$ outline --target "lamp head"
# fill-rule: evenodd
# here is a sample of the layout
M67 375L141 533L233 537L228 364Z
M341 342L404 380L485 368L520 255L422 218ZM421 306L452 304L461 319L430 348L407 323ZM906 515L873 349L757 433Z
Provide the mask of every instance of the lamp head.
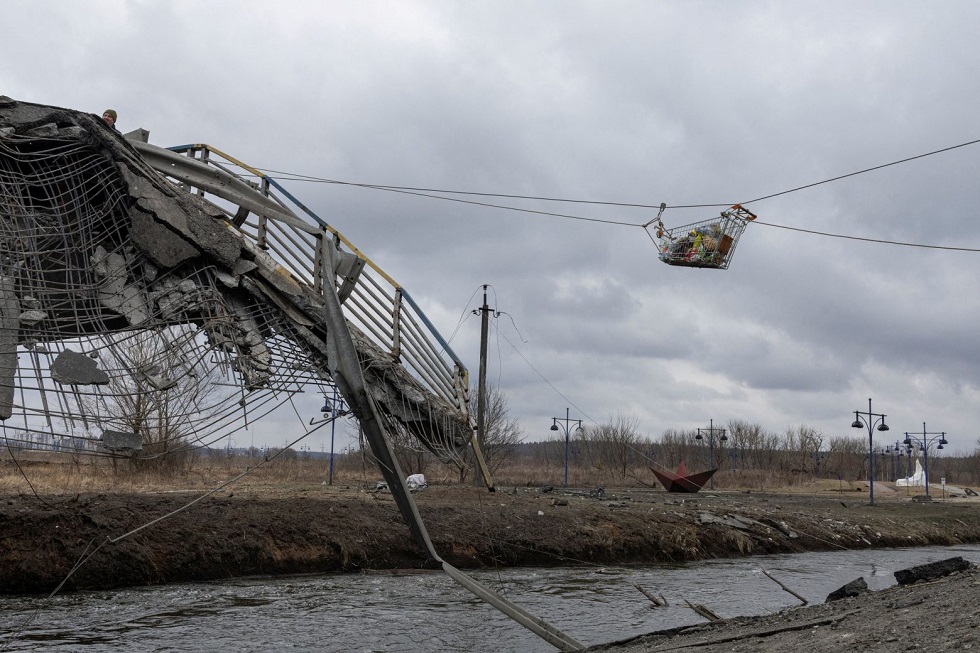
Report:
M553 424L550 428L550 430L554 431L558 431L559 430L557 425L558 424L554 423Z
M878 426L877 430L880 431L888 431L889 427L885 424L884 419L884 415L882 418L882 423Z
M703 438L703 437L699 431L695 437L696 440L702 440Z
M727 441L728 439L727 435L723 432L720 437L720 441Z
M854 428L862 428L863 426L862 422L861 422L856 416L854 421L853 421L851 426Z
M906 437L904 441L903 440L903 444L910 448L911 448L911 439L907 432Z

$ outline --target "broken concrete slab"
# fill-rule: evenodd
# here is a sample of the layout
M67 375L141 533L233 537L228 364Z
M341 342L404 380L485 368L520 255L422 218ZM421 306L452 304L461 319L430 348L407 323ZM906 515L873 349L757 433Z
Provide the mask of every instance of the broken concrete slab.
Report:
M97 279L101 281L98 292L99 301L102 306L125 317L130 325L137 326L149 320L149 308L144 299L144 295L140 288L130 279L125 256L117 252L108 253L102 246L98 246L91 257L92 269Z
M141 249L157 265L164 268L172 268L182 264L200 255L200 251L184 238L157 221L153 217L134 208L131 212L131 222L130 237L135 245Z
M90 357L66 348L56 358L50 368L51 378L58 383L66 385L103 385L109 383L109 378L105 371L98 369L98 363Z
M957 572L971 568L971 563L958 556L909 568L895 572L895 577L899 585L906 585L921 581L933 580Z
M15 393L15 383L18 366L17 347L17 342L21 313L21 305L15 291L15 283L12 277L5 275L0 278L0 420L4 420L12 416Z
M142 450L142 440L139 434L112 430L105 430L102 435L102 442L104 447L109 450L118 453L123 453L134 452Z
M724 515L720 516L706 511L702 511L698 513L697 520L699 524L716 524L731 527L742 530L750 530L753 526L764 527L764 524L752 519L740 516L732 515Z
M830 602L840 600L845 598L858 596L868 592L869 588L864 578L862 577L851 581L828 595L825 602Z
M27 326L34 326L48 317L44 311L34 309L23 311L19 317L20 324Z
M799 537L798 533L792 530L785 521L768 518L760 520L765 524L774 528L790 539L794 539Z

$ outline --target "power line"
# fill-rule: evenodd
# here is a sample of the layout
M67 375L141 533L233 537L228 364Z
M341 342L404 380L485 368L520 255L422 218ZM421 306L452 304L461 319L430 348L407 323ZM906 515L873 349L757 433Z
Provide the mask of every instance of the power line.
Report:
M593 200L471 191L352 182L323 178L284 171L268 170L275 174L286 175L289 180L344 185L382 190L407 192L411 194L436 193L542 201L646 209L659 209L661 204L650 204ZM874 171L980 143L980 139L974 140L901 159L766 195L751 200L739 202L743 205L761 201ZM668 209L727 207L735 202L705 203L674 205L667 205ZM590 219L583 217L544 213L561 217L574 217L580 219ZM476 203L481 205L518 210L526 210L512 207L501 207ZM439 199L452 200L453 198L430 196Z
M893 166L945 152L975 144L980 143L980 139L971 141L895 161L838 176L832 178L764 196L741 203L746 204L757 202L824 184Z
M660 209L660 204L650 204L564 198L470 191L443 189L349 182L280 171L268 170L268 172L281 175L285 175L282 179L294 181L305 181L313 183L323 183L352 186L378 190L401 191L406 191L414 193L435 193L529 200L618 207L649 209ZM724 203L668 205L668 208L675 209L725 207L731 206L731 202ZM452 199L434 195L438 199Z
M582 410L570 399L564 394L541 373L507 337L498 330L498 335L502 337L525 363L533 371L550 387L563 399L571 406L573 407L589 421L595 424L599 423L589 416Z
M827 237L839 238L883 244L930 249L958 251L973 252L980 252L980 248L973 248L950 246L931 245L881 239L845 235L787 226L763 222L757 220L753 223L755 224Z
M662 205L564 198L415 187L349 182L280 171L268 170L274 174L285 175L286 180L334 184L399 193L490 208L589 222L646 228L648 224L545 211L438 195L434 193L567 203L625 208L660 209ZM740 202L744 205L755 203L837 181L980 143L980 138L970 141L882 164ZM863 237L806 229L757 221L755 224L822 236L874 243L941 250L979 252L980 248L933 245ZM665 205L669 209L712 208L732 206L732 202L674 205Z
M604 219L598 218L530 209L443 196L396 187L310 178L302 178L293 175L292 180L334 184L378 190L465 204L518 212L591 222L610 224L622 226L642 226L637 223ZM439 192L470 194L462 191L432 191ZM510 196L495 194L485 194L489 196L506 197ZM592 202L596 204L608 204L600 202ZM572 201L570 200L552 200L556 201Z

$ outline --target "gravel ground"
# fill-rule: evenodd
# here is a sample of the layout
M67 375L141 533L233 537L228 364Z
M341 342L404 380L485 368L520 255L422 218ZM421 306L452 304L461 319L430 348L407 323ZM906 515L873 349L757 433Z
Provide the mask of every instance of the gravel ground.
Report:
M624 642L591 647L587 651L617 653L644 653L686 651L705 653L737 652L768 653L803 651L807 653L837 653L855 651L870 653L893 653L901 651L945 651L980 650L980 571L974 568L936 580L891 588L829 603L788 609L777 614L748 618L734 618L646 635Z

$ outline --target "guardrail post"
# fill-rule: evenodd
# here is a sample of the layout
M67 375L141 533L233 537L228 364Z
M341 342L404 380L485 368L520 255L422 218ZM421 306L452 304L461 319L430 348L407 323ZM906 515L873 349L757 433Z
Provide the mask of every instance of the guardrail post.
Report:
M330 240L327 236L327 230L322 228L315 237L316 239L315 251L313 257L313 287L317 289L323 288L327 280L333 278L333 273L331 266L327 265L328 261L326 248L329 246Z
M399 287L395 292L393 305L392 320L392 335L393 339L391 352L394 360L399 360L401 356L401 337L400 332L401 328L400 319L402 303L402 293Z

